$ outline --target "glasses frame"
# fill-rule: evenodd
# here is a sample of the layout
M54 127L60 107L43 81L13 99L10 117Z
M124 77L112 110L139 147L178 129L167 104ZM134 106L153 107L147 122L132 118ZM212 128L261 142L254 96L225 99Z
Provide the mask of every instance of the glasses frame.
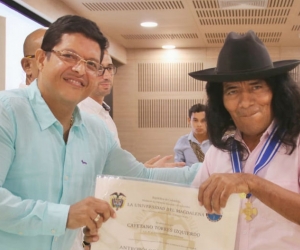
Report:
M73 63L66 61L68 60L63 59L62 54L63 56L63 52L67 52L67 53L72 55L78 58L78 59L74 64L73 66L77 65L81 62L84 62L85 67L87 71L90 71L98 75L96 76L99 76L103 70L103 75L104 73L104 67L98 62L91 60L86 60L82 57L76 53L68 50L52 50L54 49L45 52L52 52L57 56L63 61L67 63L71 64ZM87 66L89 61L90 62L91 62L97 65L98 65L98 69L93 70Z
M110 66L106 67L105 68L102 64L103 70L103 72L102 73L98 73L98 76L103 76L105 74L105 70L107 70L110 75L115 75L117 72L117 67L115 65L111 64ZM112 66L114 67L114 72L110 72L108 69Z
M35 58L35 55L26 55L25 58Z

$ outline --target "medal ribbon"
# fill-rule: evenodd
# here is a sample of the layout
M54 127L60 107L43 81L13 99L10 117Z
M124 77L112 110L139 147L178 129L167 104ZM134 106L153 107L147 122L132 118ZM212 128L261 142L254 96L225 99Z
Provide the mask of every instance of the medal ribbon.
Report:
M279 138L275 135L276 129L277 131L277 126L275 126L264 145L256 161L253 173L255 175L269 163L275 155L279 148L281 144L281 142ZM242 171L241 164L237 148L237 145L235 141L233 141L232 148L231 156L232 168L234 173L241 173ZM247 194L247 198L248 198L252 195L251 194Z

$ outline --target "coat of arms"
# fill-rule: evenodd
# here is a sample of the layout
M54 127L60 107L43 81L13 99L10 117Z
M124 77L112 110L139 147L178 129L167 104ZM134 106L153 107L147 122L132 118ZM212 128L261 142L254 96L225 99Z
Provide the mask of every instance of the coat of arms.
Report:
M115 192L110 195L110 202L111 206L117 210L121 208L125 205L126 197L126 196L122 193Z

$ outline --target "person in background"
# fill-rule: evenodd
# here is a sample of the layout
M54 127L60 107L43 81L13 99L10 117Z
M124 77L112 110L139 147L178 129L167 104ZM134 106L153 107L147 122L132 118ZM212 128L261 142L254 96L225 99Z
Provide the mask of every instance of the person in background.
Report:
M30 85L31 82L36 79L38 75L38 71L37 64L35 58L35 54L36 50L40 48L45 33L47 29L43 28L39 28L28 35L24 41L23 48L23 52L24 56L21 60L21 65L23 69L26 74L26 84L20 84L20 88L27 86L25 85Z
M94 90L90 96L78 104L78 107L82 110L88 113L96 115L105 121L108 127L113 134L115 138L120 146L120 141L118 135L117 127L109 113L110 108L104 101L105 96L110 95L113 85L114 76L117 72L117 68L113 63L112 59L107 50L105 49L103 59L101 63L104 68L104 74L100 77L97 88ZM167 162L174 156L169 155L162 157L158 155L149 160L144 163L145 166L149 168L158 167L176 167L185 166L185 163L180 161L174 162Z
M109 113L110 108L104 101L105 96L110 94L113 86L113 82L114 76L117 72L117 68L113 63L112 59L107 50L105 50L103 58L101 64L104 69L103 75L99 77L99 81L97 84L97 88L92 92L90 96L78 104L80 110L88 113L93 114L104 120L107 125L109 129L113 134L115 139L120 147L120 141L118 137L118 133L117 128L114 122ZM161 158L157 156L151 159L144 163L145 166L149 168L160 167L166 167L185 166L185 163L181 162L176 162L172 163L166 162L173 156L171 155L169 156L165 156ZM72 250L78 250L82 249L82 245L83 239L82 232L79 232L72 247ZM86 246L86 249L89 249L88 246ZM89 245L87 243L83 245Z
M11 250L26 250L30 249L49 250L67 250L71 248L79 228L86 226L90 232L96 233L101 224L116 214L106 201L94 198L96 175L115 175L146 179L153 179L178 183L190 184L199 168L200 164L196 164L191 167L163 169L147 169L128 152L120 148L104 122L98 118L80 111L77 104L89 96L97 86L99 75L103 75L104 69L100 62L108 42L94 22L79 16L67 15L56 20L45 33L41 48L35 52L38 68L38 79L32 82L28 88L0 91L0 162L0 249Z
M190 73L191 76L199 80L207 81L206 90L208 98L207 120L209 137L213 145L206 155L205 160L192 185L199 188L199 201L209 213L221 214L221 209L226 206L227 198L234 193L241 193L241 207L238 224L235 248L237 250L286 249L293 250L300 249L300 187L299 183L300 169L300 143L299 139L300 127L300 93L299 86L292 78L288 72L300 64L300 60L287 60L272 62L265 46L252 30L243 35L233 32L229 33L220 52L216 68ZM226 131L236 130L232 136Z
M187 166L191 166L193 164L197 162L203 162L205 154L209 148L211 144L208 139L206 119L206 106L202 104L195 104L189 109L188 116L188 123L191 127L191 132L179 138L175 145L174 150L175 158L174 156L175 162L185 162Z

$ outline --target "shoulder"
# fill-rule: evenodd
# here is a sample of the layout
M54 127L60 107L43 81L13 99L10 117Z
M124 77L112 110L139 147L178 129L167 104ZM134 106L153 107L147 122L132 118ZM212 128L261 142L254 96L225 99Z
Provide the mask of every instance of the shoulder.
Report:
M189 134L188 134L181 136L178 140L177 142L180 143L188 142L188 138Z
M26 90L27 89L14 89L12 90L8 90L0 91L0 101L2 105L1 106L9 107L14 106L19 106L24 107L24 103L28 103L28 96Z

